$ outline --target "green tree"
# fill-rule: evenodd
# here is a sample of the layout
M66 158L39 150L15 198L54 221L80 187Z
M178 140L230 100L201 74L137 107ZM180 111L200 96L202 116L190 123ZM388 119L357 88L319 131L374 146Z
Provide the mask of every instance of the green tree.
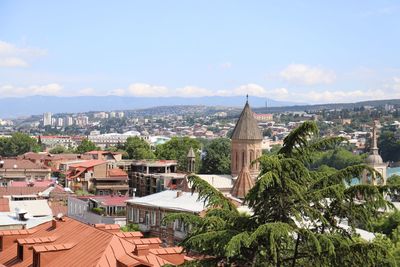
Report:
M190 214L173 214L166 217L165 222L170 223L178 219L192 226L187 237L181 244L189 251L194 251L211 256L206 259L209 265L224 261L227 265L244 266L395 266L393 256L381 243L364 241L353 234L355 226L361 224L368 225L378 212L378 208L383 208L388 205L378 187L371 185L361 185L346 186L344 181L348 182L354 177L360 177L364 171L375 172L366 165L356 165L340 170L322 168L314 170L308 168L315 152L331 149L342 142L343 138L334 138L322 139L318 138L318 128L314 122L305 122L286 137L282 147L276 155L264 155L258 159L261 166L261 172L255 185L246 196L245 202L252 211L252 214L241 214L236 208L223 194L195 175L188 178L192 185L192 190L198 191L200 200L204 200L207 209L203 217ZM342 227L340 220L346 220L353 231L349 232Z
M49 153L54 154L58 154L69 153L70 151L66 148L63 146L60 145L56 146L49 150Z
M343 169L349 166L360 164L364 162L364 157L360 155L356 155L342 147L340 147L335 149L323 152L316 153L315 158L313 162L313 167L317 168L322 165L326 165L333 168L338 169Z
M231 143L230 139L224 138L217 138L208 143L204 148L204 156L202 160L202 167L201 172L207 174L230 174L231 164Z
M122 227L121 226L121 231L124 232L135 232L140 231L139 225L137 224L133 224L131 223L126 225Z
M400 175L394 174L390 176L387 180L387 184L390 185L396 186L400 186Z
M129 158L132 159L152 159L156 158L149 144L144 140L136 136L134 137L129 137L126 142L124 146L124 148L127 153Z
M7 157L11 157L23 154L27 152L38 152L40 151L40 147L38 144L37 140L24 133L16 132L18 133L11 134L13 135L9 138L4 137L0 138L0 155L3 156Z
M383 131L379 139L379 142L380 154L385 162L392 161L396 162L400 161L400 141L396 138L395 133L395 132L388 130L387 131Z
M196 154L196 168L198 171L200 164L200 156L198 152L201 147L200 143L197 139L193 139L188 137L172 137L169 141L156 147L156 154L158 159L177 160L178 162L178 169L184 171L187 169L187 154L191 146Z
M81 154L91 151L96 150L98 150L98 148L94 143L87 139L83 139L81 143L76 149L76 153Z

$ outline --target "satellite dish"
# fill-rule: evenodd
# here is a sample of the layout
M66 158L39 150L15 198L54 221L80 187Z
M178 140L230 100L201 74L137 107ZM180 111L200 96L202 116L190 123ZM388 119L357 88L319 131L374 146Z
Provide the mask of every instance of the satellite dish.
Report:
M60 220L62 219L64 215L62 214L64 213L58 213L56 216L57 219Z

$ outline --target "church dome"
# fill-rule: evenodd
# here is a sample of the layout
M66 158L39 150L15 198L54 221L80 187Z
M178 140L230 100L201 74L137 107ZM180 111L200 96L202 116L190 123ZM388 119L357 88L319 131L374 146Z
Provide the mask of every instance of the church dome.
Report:
M366 159L366 163L369 164L381 164L383 163L383 159L382 158L379 154L370 154Z

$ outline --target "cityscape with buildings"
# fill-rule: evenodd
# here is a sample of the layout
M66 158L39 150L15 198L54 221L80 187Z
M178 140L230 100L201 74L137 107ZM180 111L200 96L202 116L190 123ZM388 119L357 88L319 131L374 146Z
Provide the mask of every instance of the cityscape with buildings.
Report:
M400 266L400 59L398 51L400 36L396 31L400 26L400 5L395 1L342 1L328 2L306 1L255 1L249 2L207 1L24 1L4 0L0 5L0 267L204 267L391 266Z

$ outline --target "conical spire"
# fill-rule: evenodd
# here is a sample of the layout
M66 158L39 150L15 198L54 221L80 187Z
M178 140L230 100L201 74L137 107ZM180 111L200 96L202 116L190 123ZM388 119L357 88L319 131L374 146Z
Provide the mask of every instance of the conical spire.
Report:
M263 138L260 130L258 127L257 122L254 117L253 112L250 107L248 102L247 100L244 108L237 122L232 135L232 139L241 140L262 140Z
M187 158L195 158L195 154L193 149L191 146L190 149L187 155Z
M231 191L231 195L238 198L242 199L246 198L245 197L249 191L254 185L253 181L250 174L248 167L245 165L240 172Z
M366 163L371 165L378 164L382 164L383 162L382 158L379 154L377 143L377 124L375 120L373 127L372 134L372 142L370 151L370 155L366 158Z
M377 137L377 124L375 120L374 122L372 134L372 141L371 154L378 155Z

